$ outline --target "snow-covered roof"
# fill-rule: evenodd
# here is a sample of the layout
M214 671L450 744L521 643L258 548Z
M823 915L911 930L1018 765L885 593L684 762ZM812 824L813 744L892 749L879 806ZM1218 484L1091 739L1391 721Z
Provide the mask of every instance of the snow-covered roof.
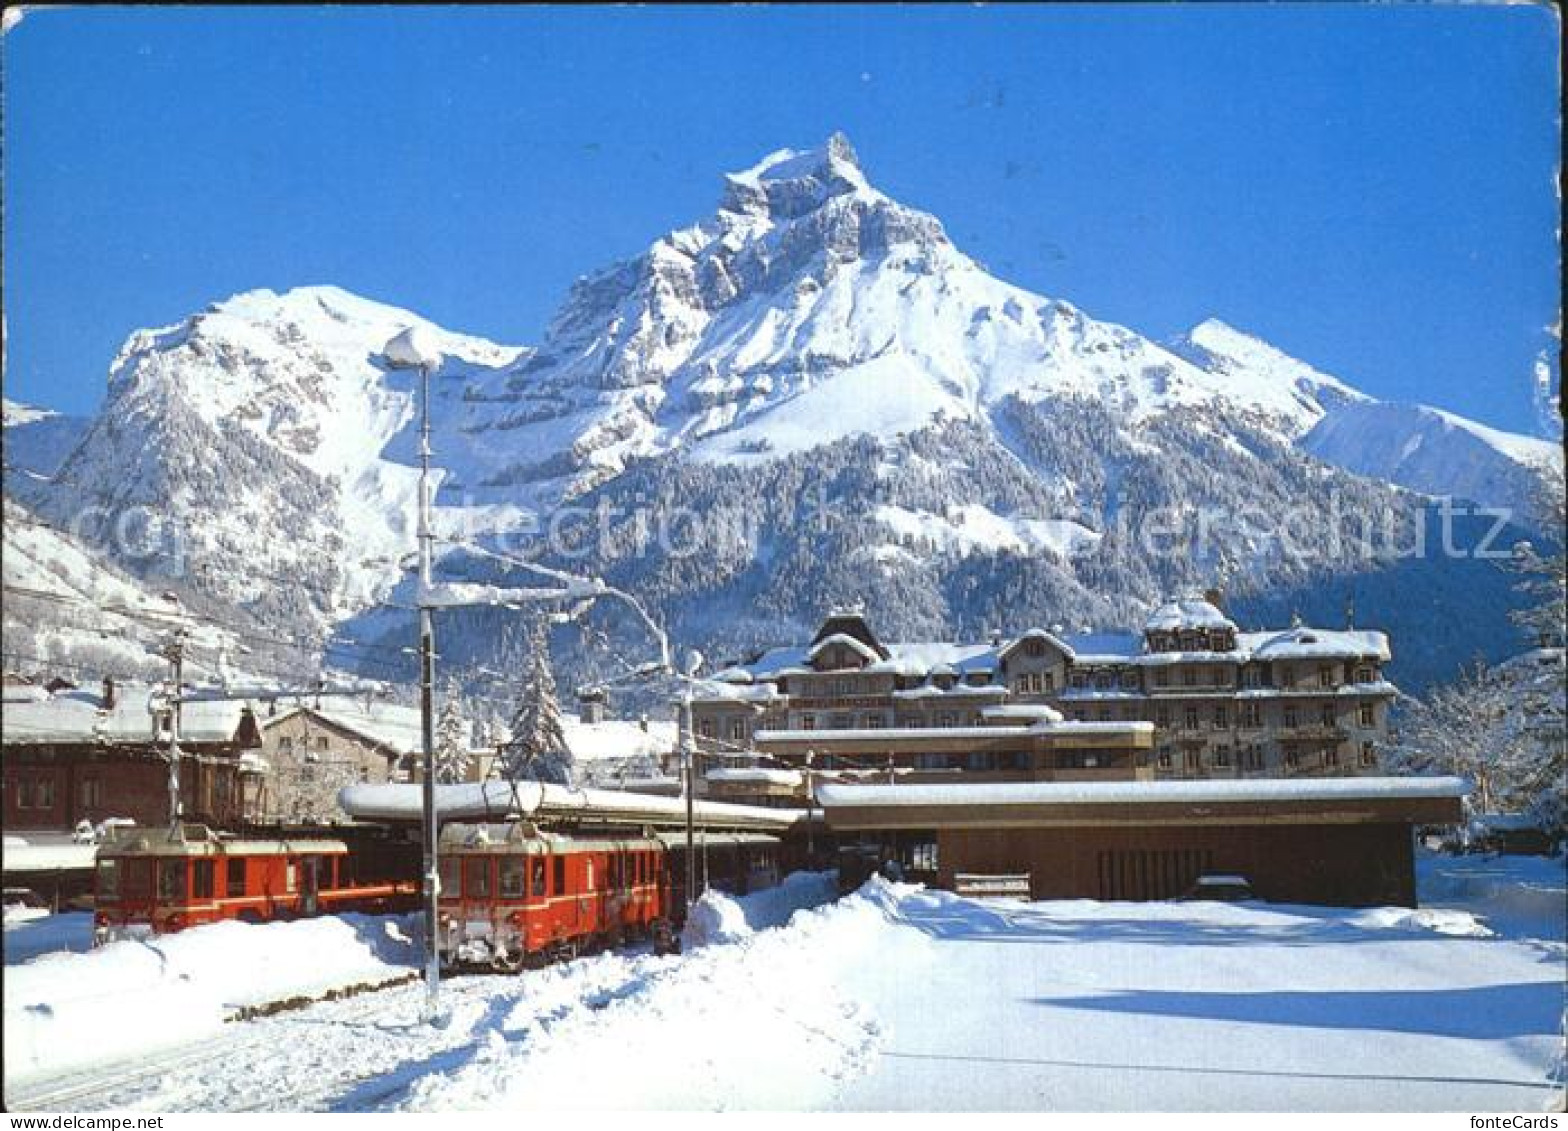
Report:
M1204 597L1184 597L1163 604L1148 617L1144 625L1144 631L1165 631L1185 629L1228 629L1234 631L1237 626L1219 609Z
M297 706L262 720L264 729L270 729L305 712L358 735L401 756L422 750L421 714L418 708L374 699L367 702L364 698L333 697L321 699L320 705Z
M581 763L628 758L659 758L674 751L678 737L677 724L668 721L649 722L647 731L643 730L640 723L628 720L607 720L597 723L583 723L577 715L566 714L562 716L563 730L574 760Z
M1062 722L1064 717L1060 712L1044 704L1019 704L996 705L982 708L981 713L982 717L988 720L995 719L1025 719L1035 721Z
M1458 777L1352 777L1326 778L1173 781L1017 782L1006 783L867 785L823 784L816 789L818 801L825 806L888 807L913 806L1095 804L1115 805L1208 802L1327 801L1344 800L1461 798L1470 792L1468 784Z
M101 693L78 689L28 701L7 701L0 725L0 743L7 745L58 743L150 743L160 740L149 705L153 689L149 685L127 683L116 687L114 705L106 710ZM185 701L180 710L180 738L188 743L219 743L235 740L248 705L238 700Z
M803 776L799 771L761 767L740 767L736 768L716 768L708 770L703 776L710 782L778 785L792 788L800 786L803 781Z
M1239 634L1237 641L1238 650L1246 653L1248 658L1259 660L1304 659L1350 659L1367 658L1387 662L1391 655L1386 634L1371 630L1330 630L1298 626L1282 631L1269 631Z
M686 804L683 798L609 790L579 789L529 781L517 782L489 781L481 783L435 786L435 806L442 820L500 817L513 812L521 816L594 816L654 823L685 822ZM352 817L375 820L414 821L422 817L422 786L402 784L358 784L345 787L338 795L339 806ZM693 802L694 817L701 822L732 827L787 829L805 815L801 811L698 800Z
M34 872L85 870L93 868L97 850L95 844L65 843L11 843L15 838L7 837L4 846L0 850L0 870L7 874Z
M1120 662L1139 654L1143 648L1143 640L1140 634L1129 632L1103 631L1067 634L1060 639L1072 657L1079 664L1093 663Z

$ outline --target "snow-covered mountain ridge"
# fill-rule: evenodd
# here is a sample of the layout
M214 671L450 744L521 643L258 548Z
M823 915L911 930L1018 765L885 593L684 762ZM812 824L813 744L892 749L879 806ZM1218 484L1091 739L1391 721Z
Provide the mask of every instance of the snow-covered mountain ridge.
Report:
M263 621L324 636L356 617L358 631L400 631L384 607L403 577L397 559L411 550L417 460L414 374L382 354L390 338L417 325L445 358L431 378L440 525L479 536L534 530L562 503L689 510L759 532L704 555L701 569L660 547L632 553L633 537L618 525L571 563L647 593L686 640L730 647L797 633L831 600L866 598L885 606L891 633L926 636L1052 622L1123 624L1172 588L1233 569L1240 592L1266 593L1389 566L1341 557L1305 566L1238 532L1202 554L1154 560L1112 528L1117 517L1170 507L1259 505L1278 512L1338 491L1364 511L1420 505L1399 487L1519 506L1551 446L1419 407L1385 404L1214 319L1166 345L995 278L953 245L940 222L877 191L842 136L816 151L780 151L725 179L714 215L654 240L642 253L577 281L536 347L507 346L445 330L410 312L324 286L243 293L171 326L133 333L111 365L106 404L47 484L28 486L24 501L58 522L95 505L108 517L144 505L178 531L181 583ZM168 563L116 561L136 574L155 577Z

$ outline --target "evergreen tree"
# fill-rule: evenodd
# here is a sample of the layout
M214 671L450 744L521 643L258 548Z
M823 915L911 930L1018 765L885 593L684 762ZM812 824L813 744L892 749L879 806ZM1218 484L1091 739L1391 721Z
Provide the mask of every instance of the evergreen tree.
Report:
M435 732L435 770L437 782L441 784L456 784L467 780L471 765L471 756L468 739L468 727L456 685L449 683L436 721Z
M548 640L543 625L539 623L531 633L528 654L524 661L519 697L511 722L509 738L501 753L501 774L511 780L533 780L565 785L572 785L573 759L564 734L554 676L549 663Z

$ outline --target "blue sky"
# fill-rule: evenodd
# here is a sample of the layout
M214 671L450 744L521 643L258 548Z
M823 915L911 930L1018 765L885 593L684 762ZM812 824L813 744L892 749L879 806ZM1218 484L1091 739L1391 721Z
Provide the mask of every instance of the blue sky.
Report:
M110 359L131 329L167 323L240 290L328 282L503 342L535 342L571 280L713 210L722 171L745 167L773 148L817 145L835 128L851 136L873 184L942 218L955 242L1004 278L1160 338L1216 315L1382 397L1425 400L1513 430L1538 431L1529 375L1558 315L1556 17L1542 6L1206 5L757 9L753 8L86 9L34 12L4 37L6 395L80 412L97 406Z

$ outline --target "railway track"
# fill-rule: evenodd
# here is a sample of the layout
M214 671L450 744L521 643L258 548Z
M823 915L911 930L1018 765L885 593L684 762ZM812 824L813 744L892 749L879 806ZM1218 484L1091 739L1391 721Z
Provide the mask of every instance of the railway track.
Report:
M204 1066L232 1060L275 1047L279 1038L274 1026L255 1027L261 1015L242 1010L227 1028L195 1045L186 1045L8 1086L4 1095L8 1112L60 1112L106 1110L130 1107L154 1085L175 1074L197 1076ZM348 1024L371 1021L388 1010L387 995L405 991L417 974L349 997L325 997L291 1007L298 1010L331 1003L333 1024ZM278 1017L275 1011L264 1016Z

